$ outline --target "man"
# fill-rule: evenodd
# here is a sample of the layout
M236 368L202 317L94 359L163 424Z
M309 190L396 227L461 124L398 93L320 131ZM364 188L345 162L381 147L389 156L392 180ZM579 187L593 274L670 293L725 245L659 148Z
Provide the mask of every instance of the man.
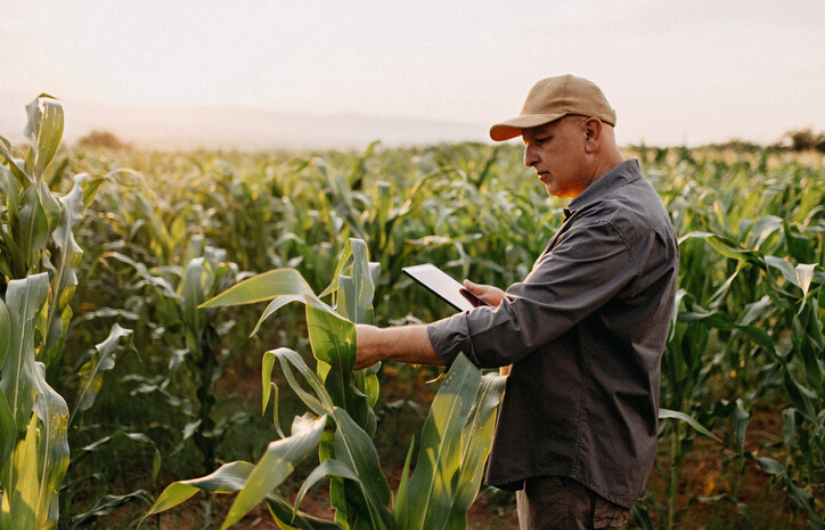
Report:
M609 528L623 525L649 477L655 455L661 355L664 351L674 299L678 266L678 246L669 217L653 187L642 177L637 160L623 161L614 138L615 113L597 86L584 79L568 75L541 80L531 89L519 116L491 127L491 139L501 141L521 136L525 145L524 165L533 168L550 195L573 199L565 210L565 220L526 278L506 291L465 282L465 287L494 307L480 307L428 325L380 329L369 326L358 326L358 369L380 360L449 366L461 351L478 367L511 366L484 482L516 492L520 528Z

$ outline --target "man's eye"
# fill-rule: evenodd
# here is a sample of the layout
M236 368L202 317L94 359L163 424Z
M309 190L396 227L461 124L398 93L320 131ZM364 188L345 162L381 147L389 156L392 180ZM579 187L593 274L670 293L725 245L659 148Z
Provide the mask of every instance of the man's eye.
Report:
M545 137L547 138L536 138L535 140L536 144L540 144L539 145L550 139L550 137Z

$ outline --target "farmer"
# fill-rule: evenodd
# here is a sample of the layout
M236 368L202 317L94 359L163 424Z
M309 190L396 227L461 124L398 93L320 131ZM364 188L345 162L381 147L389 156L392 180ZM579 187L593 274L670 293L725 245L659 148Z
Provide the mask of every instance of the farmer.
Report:
M525 279L505 290L464 281L466 289L490 304L426 325L383 328L362 325L357 327L357 369L382 360L449 366L461 351L479 368L510 367L484 483L515 492L521 529L622 527L633 505L643 491L653 465L656 444L661 356L665 346L675 294L678 265L678 245L671 222L654 188L642 177L638 160L623 160L614 138L615 113L596 84L570 75L540 80L529 93L519 116L491 127L490 138L499 142L521 136L525 147L524 160L552 196L573 199L564 210L565 220Z

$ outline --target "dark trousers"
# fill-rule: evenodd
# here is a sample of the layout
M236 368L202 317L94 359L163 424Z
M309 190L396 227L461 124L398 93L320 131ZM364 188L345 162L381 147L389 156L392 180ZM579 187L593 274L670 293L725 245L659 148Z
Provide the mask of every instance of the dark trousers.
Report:
M523 489L516 492L517 508L521 530L588 530L606 528L619 528L627 522L631 510L612 503L576 481L567 477L551 476L539 476L526 479Z

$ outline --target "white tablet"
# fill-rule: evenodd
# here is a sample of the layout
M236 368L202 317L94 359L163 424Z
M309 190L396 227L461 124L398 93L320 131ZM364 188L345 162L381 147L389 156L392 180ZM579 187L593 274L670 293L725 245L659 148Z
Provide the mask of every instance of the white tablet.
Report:
M441 298L457 310L462 311L471 310L476 307L488 304L466 290L463 285L432 264L423 264L402 268L402 271L423 286Z

